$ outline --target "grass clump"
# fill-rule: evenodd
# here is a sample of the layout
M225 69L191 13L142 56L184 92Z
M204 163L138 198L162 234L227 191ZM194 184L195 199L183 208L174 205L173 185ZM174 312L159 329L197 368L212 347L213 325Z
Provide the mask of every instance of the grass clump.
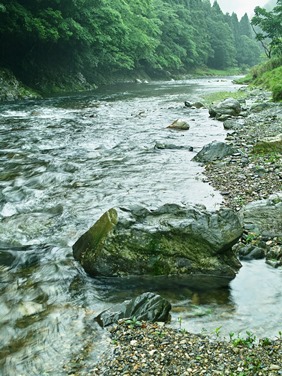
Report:
M272 141L274 142L261 141L256 143L253 148L253 153L254 155L258 155L268 157L270 164L271 162L273 163L280 159L280 156L282 152L282 137L278 137Z
M243 74L242 73L242 69L241 69L237 67L228 68L223 70L209 68L207 67L200 67L202 68L197 68L193 71L193 75L200 76L209 76L214 77L212 76L219 77L234 76Z
M241 100L245 99L248 95L248 93L244 91L237 91L233 92L227 91L223 91L221 92L216 92L203 95L203 100L204 98L205 103L209 105L213 103L217 103L222 101L226 99L231 97L238 100Z
M272 90L273 100L277 102L280 101L282 101L282 83L281 83L274 85L274 86Z
M272 91L272 99L277 102L282 100L282 56L277 56L264 63L254 67L251 70L245 77L237 79L235 82L239 84L247 84L251 86L257 86Z

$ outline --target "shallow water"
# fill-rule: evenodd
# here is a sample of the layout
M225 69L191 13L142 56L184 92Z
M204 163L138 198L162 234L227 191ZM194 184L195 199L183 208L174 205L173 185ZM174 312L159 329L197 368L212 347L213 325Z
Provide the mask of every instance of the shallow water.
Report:
M214 140L224 140L225 132L221 123L209 118L206 109L192 110L184 107L184 100L198 101L203 93L237 89L230 80L202 79L195 80L116 85L103 88L91 93L50 98L45 100L0 104L0 274L0 375L66 375L70 366L86 347L89 363L97 360L108 341L92 319L99 312L114 303L134 296L148 289L159 292L173 303L172 325L181 325L196 333L204 329L211 331L220 326L223 332L252 330L259 335L275 336L281 327L282 296L277 286L281 286L282 271L268 268L263 262L245 263L238 276L227 289L209 289L197 283L191 286L151 283L133 283L125 280L120 284L89 278L73 259L71 246L108 208L138 203L151 208L167 202L204 204L210 210L218 208L222 200L220 194L203 182L203 168L190 160L204 145ZM178 118L186 119L190 125L190 131L168 130L167 126ZM155 146L171 143L172 148L164 149Z

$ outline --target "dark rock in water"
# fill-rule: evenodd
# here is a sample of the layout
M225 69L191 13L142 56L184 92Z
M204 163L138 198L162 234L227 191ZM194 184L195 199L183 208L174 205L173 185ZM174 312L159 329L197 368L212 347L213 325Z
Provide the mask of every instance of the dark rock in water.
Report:
M158 295L150 292L146 292L135 298L116 305L109 309L99 314L95 319L100 325L100 326L105 327L118 322L118 320L123 319L131 319L135 321L133 322L139 321L162 322L168 322L170 319L170 314L171 306L170 302Z
M192 105L192 107L194 107L198 109L205 107L203 106L205 105L201 102L194 102Z
M174 204L166 204L155 210L150 210L139 205L129 208L109 209L85 234L81 236L73 246L73 252L75 259L79 261L86 272L93 276L105 276L109 277L118 276L142 275L155 276L165 275L167 276L201 274L224 277L227 281L233 279L241 266L233 251L232 247L242 235L242 227L238 217L231 209L222 209L216 212L208 212L201 206L181 206Z
M256 260L265 258L265 250L262 248L252 244L249 244L245 245L239 249L239 256L241 260L250 260L254 259Z
M235 99L232 98L228 98L216 105L210 107L209 111L210 117L214 117L219 120L225 120L229 117L233 116L237 116L239 115L241 111L241 107L240 102Z
M201 150L192 160L203 163L205 163L225 158L226 156L234 154L236 151L233 147L223 142L213 141L213 142L209 144L204 146Z
M156 142L154 148L157 149L165 149L176 150L185 149L191 151L193 151L193 147L191 146L185 146L172 144L168 144L164 143Z
M3 252L5 251L0 250L0 266L11 266L15 260L15 256L8 252Z
M192 102L186 101L184 103L185 107L191 108L192 106Z
M271 247L270 248L266 255L266 263L276 268L281 267L282 267L282 245L275 245Z
M192 102L194 103L187 101L184 102L185 107L192 108L194 108L199 109L204 107L204 104L201 102Z

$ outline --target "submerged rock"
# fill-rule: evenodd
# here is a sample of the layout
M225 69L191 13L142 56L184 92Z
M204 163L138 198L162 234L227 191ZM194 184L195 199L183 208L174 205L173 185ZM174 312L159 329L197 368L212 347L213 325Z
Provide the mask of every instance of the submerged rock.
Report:
M201 274L226 278L227 282L234 278L241 265L231 248L242 235L242 227L238 216L230 209L222 209L216 212L209 212L202 206L181 206L174 204L166 204L153 211L141 206L127 208L109 209L85 234L81 236L73 246L73 252L75 259L79 261L86 272L93 276L123 276L138 275L159 276L163 275L167 276Z
M188 146L178 145L166 143L156 142L154 148L155 149L159 149L164 150L162 149L178 150L182 149L190 151L193 151L193 147L192 146Z
M98 315L95 319L100 325L100 326L105 327L118 322L121 319L129 319L133 320L133 323L139 321L162 322L166 322L170 320L170 314L171 306L170 302L158 295L150 292L146 292L135 298L116 305L111 308L104 311Z
M211 162L217 160L223 159L227 156L234 154L236 151L232 146L227 144L223 142L213 141L213 142L209 144L204 146L200 151L200 152L195 155L192 160L203 163Z

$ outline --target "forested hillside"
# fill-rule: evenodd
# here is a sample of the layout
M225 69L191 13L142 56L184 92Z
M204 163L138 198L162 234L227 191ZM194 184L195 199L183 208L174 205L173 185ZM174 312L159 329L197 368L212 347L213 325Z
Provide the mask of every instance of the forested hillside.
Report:
M206 0L86 0L0 0L0 67L9 69L25 83L34 87L51 78L80 74L89 82L96 82L118 74L126 75L134 71L142 71L153 77L161 76L170 73L188 73L196 67L205 66L218 69L237 66L251 66L258 63L261 51L253 36L247 14L239 21L236 15L223 14L217 2L212 5Z

